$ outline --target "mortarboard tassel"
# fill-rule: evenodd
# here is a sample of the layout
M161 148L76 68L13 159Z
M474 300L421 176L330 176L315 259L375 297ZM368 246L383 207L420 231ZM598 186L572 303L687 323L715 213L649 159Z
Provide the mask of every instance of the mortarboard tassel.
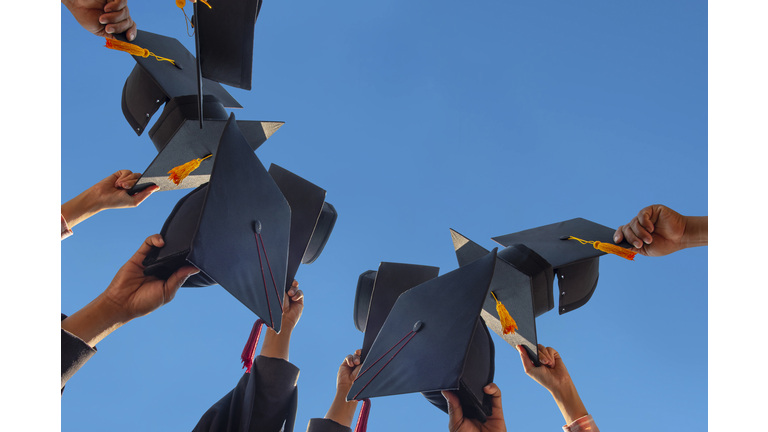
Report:
M211 154L202 159L198 158L184 164L176 167L168 171L169 176L168 179L172 181L174 184L178 185L190 174L199 167L202 161L212 156Z
M158 56L150 51L139 46L134 44L117 40L110 39L106 39L106 43L105 47L115 50L126 52L132 55L139 56L146 58L151 55L155 57L159 61L167 61L175 65L174 60Z
M248 340L241 355L241 361L243 364L243 368L246 368L246 373L250 373L252 368L255 350L259 340L263 322L261 319L257 319L252 329Z
M584 240L571 236L567 240L576 240L583 244L593 244L594 248L604 252L612 254L617 255L626 259L634 261L635 254L637 253L630 250L613 244L596 241L588 241Z
M176 3L177 7L182 8L182 10L186 3L186 0L176 0ZM201 2L207 6L212 9L211 5L205 0L200 0L200 2ZM195 1L196 0L192 0L193 4Z
M371 404L370 399L367 398L363 400L363 404L359 413L359 414L355 430L355 432L366 432L367 427L367 423L370 410L370 406Z
M503 334L505 335L510 333L514 334L518 327L515 321L511 316L504 305L498 300L493 292L490 292L496 301L496 310L499 315L500 319L503 329Z

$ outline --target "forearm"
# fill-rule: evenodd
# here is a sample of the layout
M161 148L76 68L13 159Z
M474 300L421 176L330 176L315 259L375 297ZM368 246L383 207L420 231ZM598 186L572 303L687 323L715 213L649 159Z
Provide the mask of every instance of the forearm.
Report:
M272 328L267 328L265 337L260 354L261 355L266 357L279 358L289 361L289 348L292 329L283 328L280 334L277 334Z
M688 216L686 219L686 225L683 237L683 248L686 248L702 246L707 246L708 242L708 216Z
M354 418L354 414L357 407L357 401L351 401L347 402L344 394L336 394L331 406L325 416L326 419L332 420L344 426L351 427Z
M560 388L550 391L561 412L567 425L575 420L588 414L586 409L573 383L572 382L562 388Z
M124 324L129 321L118 317L112 308L108 307L100 296L78 311L65 319L61 323L61 328L78 337L92 347L115 330Z
M70 229L76 225L102 210L97 201L92 198L92 194L87 190L64 204L61 205L61 213L64 217Z

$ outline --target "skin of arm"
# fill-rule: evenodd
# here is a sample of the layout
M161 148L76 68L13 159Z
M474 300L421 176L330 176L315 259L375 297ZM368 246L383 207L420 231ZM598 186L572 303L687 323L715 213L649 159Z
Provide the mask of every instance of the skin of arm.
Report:
M133 173L128 170L121 170L104 179L61 206L61 213L70 229L99 212L106 209L127 208L136 207L151 194L160 188L157 186L151 186L132 196L128 195L127 191L133 186L140 177L142 173Z
M357 349L354 354L347 355L338 370L335 396L331 405L325 416L326 419L330 419L344 426L351 428L358 402L354 400L347 402L346 397L353 383L359 372L361 366L360 349Z
M115 330L135 318L146 315L172 300L179 288L189 276L200 271L194 266L186 266L179 269L165 281L154 277L144 276L142 262L153 246L160 247L165 244L159 233L147 238L140 248L123 267L119 270L106 290L90 303L70 316L61 321L61 328L80 338L92 347Z
M684 216L673 210L663 205L652 205L642 209L628 224L619 227L614 234L614 242L618 243L625 240L635 246L633 251L642 255L653 257L664 256L686 248L708 245L708 216Z
M535 367L528 356L526 350L519 345L516 347L520 353L522 363L526 374L537 382L550 392L562 414L566 424L570 424L576 419L589 415L559 354L555 349L538 344L539 359L543 366Z
M291 287L284 297L283 308L283 312L281 324L281 331L278 335L272 328L267 328L265 337L260 354L265 357L280 358L289 361L289 350L291 333L300 319L304 305L304 296L302 291L298 289L299 283L294 280Z

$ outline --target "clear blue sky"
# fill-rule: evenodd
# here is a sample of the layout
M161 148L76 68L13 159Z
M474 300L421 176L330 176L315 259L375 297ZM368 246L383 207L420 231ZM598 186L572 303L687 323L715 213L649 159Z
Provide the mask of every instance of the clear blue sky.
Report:
M253 90L228 89L245 108L234 112L239 120L282 120L287 123L256 152L266 167L274 162L325 188L340 217L321 257L296 275L306 295L306 308L293 336L290 360L301 369L297 430L303 430L311 417L323 417L333 398L336 372L342 358L362 344L362 334L353 327L352 310L357 276L385 261L439 266L441 275L458 267L448 228L453 228L489 249L496 246L491 237L581 216L613 228L627 222L644 206L661 202L686 215L708 215L707 4L699 1L601 2L492 1L474 5L466 2L265 2L255 29ZM638 414L664 420L652 429L662 431L707 429L707 370L708 248L696 248L657 260L639 256L634 263L610 256L601 259L600 283L588 305L561 317L554 310L537 319L539 341L560 351L586 406L602 430L641 431ZM256 316L217 286L201 289L182 289L172 303L118 330L98 345L99 352L70 382L61 401L61 431L191 430L204 411L233 387L242 373L239 356ZM146 134L138 138L123 117L119 104L123 85L135 62L128 54L103 49L104 42L83 30L62 6L61 17L61 199L62 203L118 169L143 170L157 153ZM136 209L104 212L75 228L75 235L61 244L61 311L71 314L97 296L146 237L158 232L174 205L187 191L157 193ZM509 431L558 431L564 421L548 393L523 373L517 352L495 335L497 375ZM369 431L446 431L448 417L417 394L373 399ZM131 2L130 10L140 29L175 37L194 52L194 40L186 35L183 16L173 2Z

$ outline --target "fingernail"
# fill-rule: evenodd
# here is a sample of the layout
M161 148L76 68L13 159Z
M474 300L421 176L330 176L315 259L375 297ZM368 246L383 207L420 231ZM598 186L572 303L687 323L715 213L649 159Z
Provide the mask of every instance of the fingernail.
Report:
M99 20L100 25L101 24L105 24L108 22L105 19L101 18Z
M650 244L651 242L647 240L644 240L645 244Z
M618 243L619 242L619 238L618 236L614 236L614 238L613 238L615 243Z
M638 241L638 242L633 243L633 244L636 248L640 248L642 247L642 243Z

